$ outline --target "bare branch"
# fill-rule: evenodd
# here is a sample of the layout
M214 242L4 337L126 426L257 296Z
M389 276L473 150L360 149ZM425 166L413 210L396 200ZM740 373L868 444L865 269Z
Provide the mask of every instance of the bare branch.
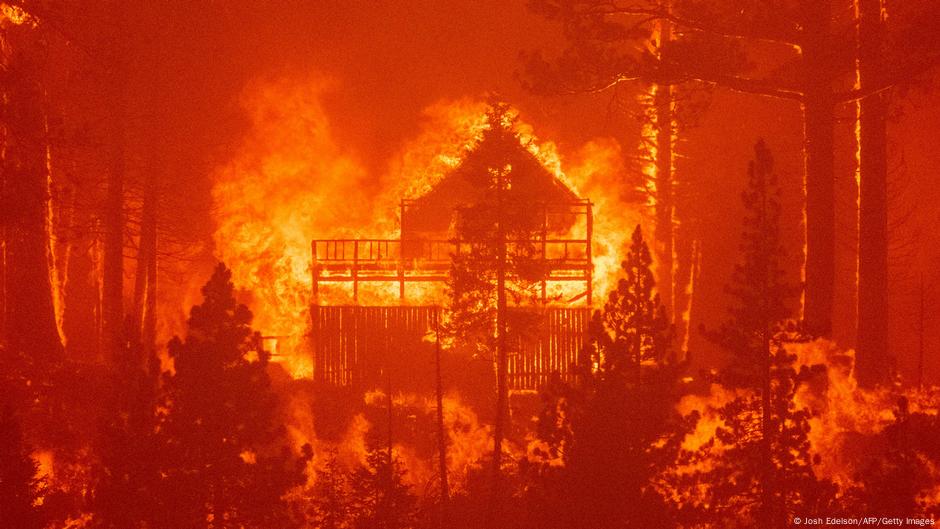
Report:
M797 51L801 50L801 36L798 31L788 32L768 32L748 31L745 24L730 26L682 16L660 6L652 7L644 7L633 5L620 5L613 2L573 11L578 16L606 16L619 15L648 17L648 20L665 20L686 29L703 32L726 38L738 40L749 40L785 46Z

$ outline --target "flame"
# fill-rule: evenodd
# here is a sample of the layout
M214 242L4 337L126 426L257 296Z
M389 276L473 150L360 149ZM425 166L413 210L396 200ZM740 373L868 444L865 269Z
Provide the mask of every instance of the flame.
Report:
M447 463L449 484L456 490L466 486L466 479L472 471L480 468L483 460L490 455L493 446L492 427L481 423L475 411L464 403L457 392L450 392L443 397L443 407L444 429L447 436ZM408 480L414 484L423 484L436 479L436 449L432 457L422 456L409 444L395 443L394 452L408 470ZM401 393L393 397L393 405L399 409L404 408L413 412L431 416L436 414L436 400L427 396ZM371 405L383 407L387 405L387 395L380 390L365 393L365 401ZM504 448L511 454L519 455L519 447L507 442ZM362 431L363 436L368 429Z
M54 468L55 458L54 453L50 450L41 450L32 454L32 457L36 462L38 466L37 477L44 480L52 480L54 477Z
M36 27L36 19L22 8L23 7L8 4L4 2L0 4L0 24L9 23L17 26L27 24L33 27Z
M795 399L797 406L811 409L816 413L810 420L809 439L814 453L820 454L822 462L816 470L822 475L842 485L850 483L855 469L848 459L851 450L846 450L847 444L851 441L849 433L870 435L879 433L895 419L894 411L898 397L903 396L909 400L911 412L937 413L936 402L928 392L913 388L900 391L894 388L882 387L871 390L860 388L855 377L854 366L855 352L851 350L841 350L832 342L821 339L809 343L788 345L787 351L797 355L797 365L823 364L827 366L826 384L822 395L811 386L801 388Z
M67 345L67 336L64 330L65 302L65 296L69 255L71 246L67 244L63 245L58 243L56 235L56 227L59 215L55 202L52 198L46 200L46 207L44 213L44 226L47 243L46 245L47 257L50 263L49 270L49 279L52 292L52 301L58 338L63 345ZM46 191L49 197L55 197L54 168L51 143L45 142L45 151ZM44 112L43 119L44 131L47 137L51 137L48 117Z
M855 201L856 215L854 228L857 234L861 234L861 166L862 144L862 100L858 99L853 103L854 117L853 136L854 144L854 166L853 175L856 186ZM857 56L854 62L853 90L860 91L862 87L861 78L861 60ZM854 265L854 285L857 291L860 280L860 259L856 258ZM853 14L856 21L861 18L859 0L854 0L853 5ZM856 304L860 303L856 293ZM856 307L857 315L860 307Z
M251 291L254 296L251 306L255 313L255 326L265 334L280 337L279 345L283 355L274 359L284 362L295 377L312 375L310 355L304 355L302 345L312 281L310 274L310 242L315 236L325 233L354 236L356 227L367 225L370 198L364 193L366 173L359 162L335 144L320 98L328 86L323 80L299 84L281 81L251 88L246 94L244 104L250 115L252 127L239 155L217 171L213 197L216 206L218 227L214 237L218 256L232 267L234 284Z
M464 403L458 394L450 393L444 397L444 427L447 437L447 462L449 483L455 491L467 486L466 479L472 471L479 468L492 449L492 428L481 423L476 413ZM324 454L335 453L338 461L348 470L366 465L369 446L368 440L374 428L378 428L381 440L385 438L385 424L371 424L364 413L358 413L352 417L342 438L335 442L317 439L310 428L303 432L305 427L290 425L289 430L298 447L306 442L314 446L315 459L308 464L308 489L315 483L317 469L322 469L327 459ZM433 453L421 453L413 439L397 438L393 429L393 453L407 472L403 478L409 484L422 489L437 479L437 450L435 441ZM408 415L419 415L433 416L436 412L436 400L421 395L397 393L392 398L395 410L406 410ZM381 389L365 392L362 404L383 409L387 405L387 395ZM312 425L312 420L308 415L303 418L294 416L290 419L302 424ZM518 447L508 446L509 453L518 454ZM434 435L432 431L421 434Z
M424 110L420 134L405 143L380 179L371 178L354 154L342 149L333 138L330 123L320 99L335 87L329 81L315 79L301 82L281 80L253 85L245 91L243 102L252 127L236 156L216 171L213 191L217 228L214 237L217 256L231 267L235 284L252 294L247 301L255 314L255 327L270 339L265 344L275 349L273 358L297 378L312 375L312 360L304 345L312 288L310 243L314 238L398 238L397 214L399 199L422 196L461 161L480 140L486 127L487 103L473 99L437 102ZM514 126L522 144L555 176L581 196L594 199L593 291L603 295L615 281L628 236L641 216L610 190L624 184L623 163L618 145L610 139L590 142L565 159L555 143L538 140L531 125L517 119ZM398 283L360 282L356 302L368 305L400 304ZM439 304L443 298L443 284L408 282L406 289L406 303ZM318 302L333 304L354 302L348 282L320 283ZM554 285L559 292L566 290L584 286Z
M385 196L383 202L393 204L402 198L417 198L427 193L450 171L457 167L471 148L482 139L482 135L487 125L486 117L487 105L479 100L464 98L452 101L441 101L431 105L422 111L422 130L416 137L406 142L402 149L392 158L384 178Z
M699 278L701 263L701 253L699 240L693 240L691 252L691 267L688 280L685 286L685 293L686 305L683 311L682 317L679 321L683 327L680 332L682 337L681 351L688 352L691 335L691 329L693 302L695 299L695 290L696 284Z
M718 413L721 408L742 395L741 391L731 390L717 384L711 384L707 395L697 395L693 394L684 396L679 402L676 409L681 415L686 416L697 410L700 414L700 418L696 425L695 430L687 434L682 444L683 449L689 451L696 451L715 436L716 430L725 424Z
M619 145L613 140L596 140L586 144L573 156L567 160L569 181L573 190L581 196L590 197L593 202L594 220L592 255L594 268L593 279L593 291L601 296L613 289L621 272L621 262L625 258L633 228L643 220L643 215L635 206L624 201L619 194L611 190L622 189L626 178L623 159Z
M855 484L854 480L859 469L855 468L851 446L857 436L878 434L895 420L894 409L899 396L907 397L911 411L937 415L937 400L929 391L912 388L900 392L896 389L882 387L874 390L860 388L854 374L854 351L840 349L830 341L819 339L812 342L787 344L787 351L797 357L796 366L826 365L827 369L823 380L801 386L794 398L797 409L809 409L812 413L808 435L812 453L821 456L814 469L819 477L832 480L844 489ZM745 394L745 390L730 390L718 385L711 385L708 395L687 395L677 404L677 411L685 417L697 410L701 417L694 430L684 438L682 448L691 452L700 451L707 442L715 438L715 430L723 424L717 410L732 400ZM720 447L715 444L708 456L720 454ZM709 465L707 458L697 464Z

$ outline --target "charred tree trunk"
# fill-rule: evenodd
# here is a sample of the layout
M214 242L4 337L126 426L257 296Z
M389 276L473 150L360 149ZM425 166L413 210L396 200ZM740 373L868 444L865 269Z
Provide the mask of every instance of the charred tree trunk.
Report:
M448 516L449 488L447 464L447 440L444 421L443 398L443 386L441 368L441 351L439 321L435 323L435 379L437 406L437 418L439 461L439 475L441 490L440 528L447 527L449 522Z
M886 381L890 364L888 349L888 251L887 142L886 119L888 101L886 92L876 91L859 101L860 152L858 277L857 366L857 377L862 385L869 387ZM858 62L860 87L864 90L878 86L883 37L881 0L858 0Z
M48 143L42 106L43 90L35 80L35 72L41 71L44 48L31 33L34 29L25 26L7 28L5 46L9 46L11 52L9 63L5 65L3 143L2 149L3 193L0 197L0 210L4 227L3 283L4 305L4 338L13 349L27 353L36 358L53 360L61 356L63 348L57 325L51 282L53 274L50 252L50 228L47 224L49 204L47 154Z
M106 358L117 359L123 348L124 309L123 304L123 262L125 162L125 103L126 65L121 46L115 46L111 53L107 82L111 99L108 120L109 146L107 170L107 190L103 215L104 223L102 278L102 324L101 351ZM118 43L123 45L122 33L124 20L122 3L117 2L112 6Z
M919 282L919 292L918 323L917 327L918 337L918 362L917 387L922 389L924 385L925 353L925 334L926 330L925 307L925 287L923 273L921 271Z
M675 284L674 275L674 206L675 208L672 160L672 139L673 135L672 118L672 88L667 85L657 86L655 99L657 127L656 140L657 147L656 164L656 217L655 234L659 256L659 276L658 289L663 303L671 317L676 316L674 288Z
M141 230L137 257L134 293L134 314L133 331L135 336L129 338L140 344L144 358L148 358L153 353L155 345L155 310L157 249L157 176L152 170L145 178L141 220ZM163 162L158 160L157 164Z
M148 358L152 358L156 351L157 285L157 241L156 198L154 198L152 217L148 229L150 230L147 263L147 281L145 293L144 313L142 324L142 336L141 340L144 352Z
M805 40L803 51L805 73L803 109L804 114L806 222L805 275L803 317L806 331L818 336L831 335L835 277L834 159L834 102L829 41L831 10L828 2L808 0L803 4L806 15Z
M675 301L674 224L675 200L673 166L673 138L674 134L673 121L673 87L667 83L656 86L654 99L656 126L656 221L654 234L659 255L658 290L662 302L675 324L681 316L675 306ZM660 47L672 39L672 23L663 19L660 23Z
M761 466L761 500L762 526L770 528L778 527L776 510L774 506L774 474L775 466L772 454L773 431L771 417L772 410L771 389L771 355L769 335L769 325L762 337L762 350L763 362L761 366Z
M806 208L805 215L806 243L805 256L804 321L807 331L818 336L827 336L831 333L835 275L834 257L835 253L834 234L834 162L832 153L833 143L833 104L828 90L807 91L807 98L804 104L806 155Z
M502 509L502 486L502 457L503 445L508 418L508 379L507 336L507 309L506 286L507 248L505 230L503 219L503 175L501 169L497 176L496 262L496 288L497 300L496 323L496 356L495 360L496 378L496 413L494 423L494 440L491 493L491 500L485 523L486 528L499 527Z
M123 130L121 112L115 111L111 142L112 142L108 175L107 192L104 215L104 229L102 279L102 339L101 350L106 357L115 358L121 349L123 320L123 244L124 222L123 204L124 190L124 157Z

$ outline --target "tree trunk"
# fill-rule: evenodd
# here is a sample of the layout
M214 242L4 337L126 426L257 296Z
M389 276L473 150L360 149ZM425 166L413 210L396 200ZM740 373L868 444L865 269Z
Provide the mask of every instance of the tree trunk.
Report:
M47 230L48 252L50 264L50 283L57 330L64 347L67 342L67 335L64 330L64 317L66 305L66 290L72 246L69 235L72 230L72 213L74 209L74 200L69 201L70 195L56 185L53 168L57 160L53 160L53 147L50 140L45 142L45 169L46 193L49 198L45 209L46 213L45 225ZM48 106L47 96L43 102L44 111L43 120L43 129L47 138L52 136L49 125Z
M834 159L834 101L829 41L831 10L828 2L808 0L804 4L806 13L803 55L805 73L803 110L804 114L805 166L805 193L806 197L805 224L806 233L803 319L807 331L817 336L831 335L835 277Z
M4 338L12 349L29 353L34 357L50 361L62 356L63 348L57 325L51 283L50 228L47 224L49 207L47 152L48 143L42 106L43 90L32 79L41 68L33 54L38 45L30 33L32 28L20 26L7 30L8 44L13 51L7 68L4 99L3 147L2 151L3 193L0 197L0 211L4 226L3 284L4 304Z
M447 527L449 522L448 515L449 491L447 464L447 439L445 429L443 403L443 387L441 369L441 352L439 320L435 324L435 377L437 408L437 418L439 461L439 468L441 492L440 527Z
M763 332L762 343L761 416L761 496L762 526L770 528L778 527L776 510L774 506L774 473L775 467L772 456L772 450L773 434L771 422L772 405L771 394L771 355L769 335L770 335L769 325Z
M146 178L143 200L139 244L134 292L134 322L133 331L136 336L130 337L140 344L144 359L149 358L155 347L155 309L157 248L157 176L152 170ZM157 160L156 164L162 163L162 160Z
M886 118L888 102L886 92L878 92L863 98L859 104L860 150L858 278L858 309L856 357L857 377L862 386L870 387L886 381L891 370L888 348L888 252L887 143ZM858 62L860 86L862 90L879 85L879 66L883 38L881 2L877 0L858 0Z
M104 228L102 278L102 329L101 350L106 358L115 359L119 357L123 348L123 329L124 325L123 290L124 181L125 171L125 129L124 122L126 118L124 93L126 77L125 61L119 44L112 52L108 83L110 87L109 143L106 202L104 208ZM121 3L117 2L113 6L116 28L122 28L123 16ZM119 34L118 41L123 46L123 40Z
M497 243L496 272L497 277L496 350L496 377L497 381L496 412L494 423L494 443L492 473L491 500L484 526L490 529L500 526L502 497L501 484L502 480L501 469L503 444L507 420L508 394L506 322L507 309L506 286L507 246L502 216L503 176L501 171L497 177Z
M681 316L675 308L674 252L675 248L674 235L674 211L675 207L673 173L673 88L668 85L660 85L655 88L654 105L657 125L656 136L656 158L655 162L656 174L656 220L654 234L656 241L655 247L658 254L658 281L657 288L662 302L674 322L678 323ZM667 40L669 24L664 22L661 38Z

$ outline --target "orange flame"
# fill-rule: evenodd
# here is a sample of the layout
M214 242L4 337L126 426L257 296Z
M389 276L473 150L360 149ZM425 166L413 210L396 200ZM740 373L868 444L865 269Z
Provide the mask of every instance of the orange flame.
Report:
M232 268L234 284L251 290L255 297L250 304L255 313L255 326L265 334L282 337L278 344L285 356L274 359L286 362L293 376L309 376L313 371L308 356L300 354L312 282L310 274L310 241L320 233L338 234L366 224L370 201L364 192L366 173L359 163L335 144L319 97L327 85L321 81L299 84L282 82L256 87L247 93L244 104L250 112L252 129L238 156L218 171L213 191L218 223L215 239L217 255Z
M870 435L879 433L895 420L894 411L898 397L902 395L908 399L911 412L938 413L936 399L926 391L910 389L899 393L897 389L885 388L866 390L859 387L854 375L854 351L839 349L834 343L820 339L812 342L787 344L787 351L797 357L796 366L827 365L825 380L820 384L802 385L795 397L796 408L811 410L809 438L812 453L821 456L815 470L820 477L829 479L844 487L852 485L857 471L851 460L852 452L846 448L853 436L859 434ZM708 395L690 395L682 398L676 408L684 417L697 410L702 415L694 431L689 433L683 441L683 450L696 451L715 437L715 431L722 423L717 410L735 398L742 395L743 390L733 391L713 384Z
M301 83L283 80L250 87L243 100L251 119L251 129L237 156L216 171L213 191L217 224L214 240L217 255L231 267L235 284L253 294L248 302L255 314L255 327L271 338L266 345L276 349L274 360L283 363L294 377L310 376L313 366L304 344L312 284L310 242L315 238L397 237L396 215L399 199L421 196L456 166L479 140L486 125L486 103L469 99L436 103L425 110L421 133L405 144L376 186L356 157L334 142L328 118L320 100L331 84L320 79ZM518 120L515 125L521 142L553 174L580 195L594 199L594 292L604 294L616 277L628 236L641 216L609 190L623 187L623 163L618 146L612 141L591 141L565 160L554 143L537 140L530 125ZM400 302L396 283L362 283L357 302L365 304L396 304ZM441 285L429 283L409 283L407 297L409 303L440 304L443 292ZM328 303L350 303L352 290L340 283L320 284L320 301Z

